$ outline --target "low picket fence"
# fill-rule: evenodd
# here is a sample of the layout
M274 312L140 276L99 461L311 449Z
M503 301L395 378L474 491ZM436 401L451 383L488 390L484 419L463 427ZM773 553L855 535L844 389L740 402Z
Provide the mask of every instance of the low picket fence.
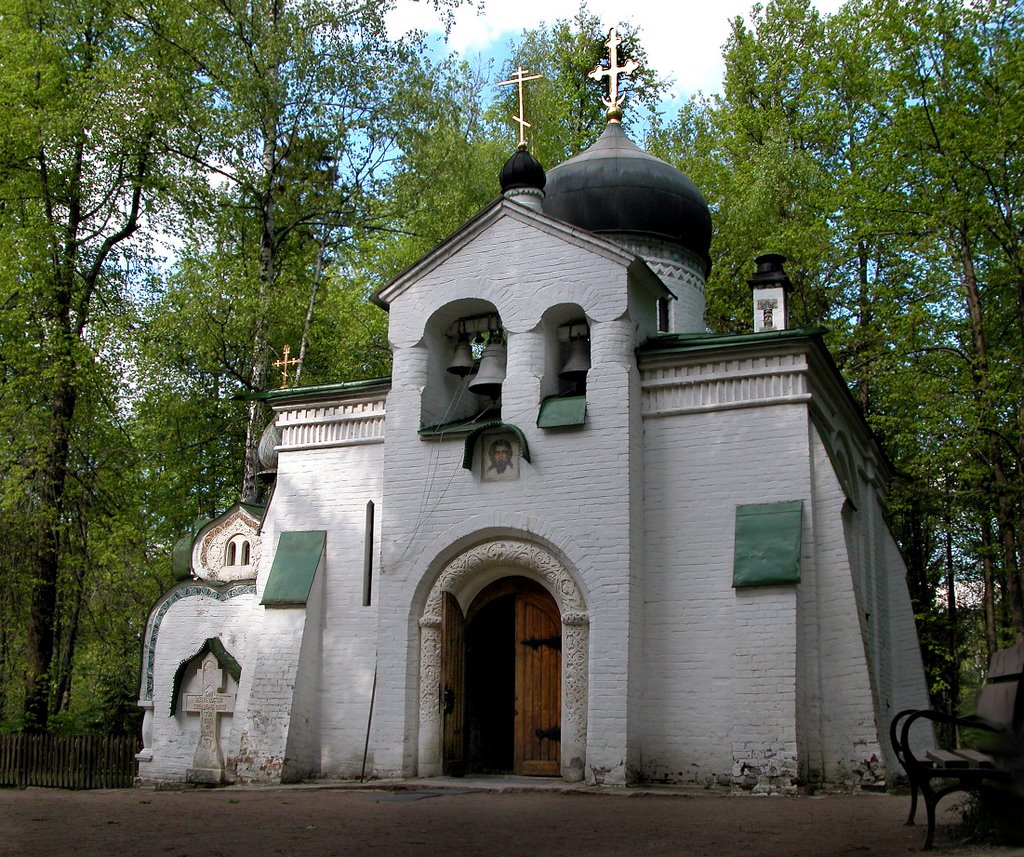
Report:
M137 773L136 753L141 749L138 738L131 736L60 736L44 734L0 734L0 786L69 788L75 789L118 788L132 787Z

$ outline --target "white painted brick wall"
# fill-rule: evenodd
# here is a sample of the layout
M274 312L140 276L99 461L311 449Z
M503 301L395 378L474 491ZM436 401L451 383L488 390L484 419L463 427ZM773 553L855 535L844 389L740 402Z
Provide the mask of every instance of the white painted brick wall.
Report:
M264 610L250 596L247 611L212 618L242 624L243 672L226 748L239 757L239 777L257 779L312 773L334 778L360 775L375 669L377 681L367 773L411 776L417 772L420 648L418 623L431 587L448 561L470 546L495 538L522 537L541 543L562 559L585 600L589 626L586 775L590 781L620 783L635 780L739 784L765 791L791 791L795 777L851 780L872 755L881 755L877 728L890 709L923 698L923 681L902 573L870 477L863 477L857 513L843 515L845 495L809 415L811 363L799 344L713 359L689 356L638 371L633 348L653 326L653 294L628 255L601 242L547 228L539 218L511 213L478 223L476 238L452 246L395 289L389 335L394 347L394 382L387 399L386 439L363 425L331 436L359 440L329 447L317 431L296 428L310 448L282 449L274 498L264 521L258 593L263 591L280 532L325 529L327 551L306 609ZM508 370L502 395L502 418L523 430L532 454L515 482L486 482L462 467L464 436L437 441L417 435L426 414L444 414L454 383L444 372L446 340L427 325L469 297L496 307L508 334ZM738 591L732 588L735 510L738 504L804 500L802 583ZM580 306L592 328L586 428L544 432L535 426L545 375L543 312L561 303ZM149 768L171 774L189 763L195 739L185 722L155 730L158 752ZM366 501L375 503L373 604L361 606ZM183 616L181 636L202 633L199 615ZM910 652L912 657L887 658L889 649ZM838 413L827 400L818 412ZM168 652L181 648L171 632Z
M182 711L180 703L173 717L169 715L173 677L183 659L197 652L209 637L219 637L229 653L245 666L254 615L257 608L255 595L238 595L226 601L200 595L182 598L173 604L161 618L154 659L153 686L152 736L147 748L153 752L152 761L140 761L139 776L142 782L184 782L187 769L191 767L199 737L199 716ZM232 754L231 733L235 715L226 714L219 717L221 749L227 759ZM227 676L227 693L237 693L238 689L231 678ZM183 683L182 692L191 689L188 681Z
M382 603L396 607L381 614L380 637L394 645L381 655L374 737L378 773L411 773L418 721L418 620L430 585L456 547L502 535L572 534L571 544L549 543L563 552L587 600L591 633L587 776L607 782L625 782L638 762L638 728L630 723L630 713L638 711L639 683L630 679L630 650L639 651L639 637L630 638L631 615L636 628L639 546L638 482L630 479L630 464L642 451L632 437L639 428L635 325L628 313L627 263L616 257L583 251L541 231L531 232L527 243L516 225L499 221L480 242L463 248L392 304L390 338L397 346L395 383L388 401L388 430L385 447L385 489L387 508L383 531ZM502 418L524 430L534 458L522 463L519 481L484 483L462 467L463 438L426 442L416 435L427 355L416 347L426 323L439 308L466 295L489 301L499 310L508 335L508 371L502 393ZM535 427L544 362L526 355L539 339L531 333L547 306L576 302L590 319L592 367L588 375L588 417L585 431L546 432ZM530 521L543 521L543 533Z
M791 672L795 670L792 594L778 594L771 588L740 593L732 588L735 511L738 504L806 499L806 407L797 405L715 411L646 419L646 514L644 726L644 775L649 780L702 783L731 782L734 768L734 744L750 753L755 742L765 746L795 742L792 719L795 703ZM776 689L758 702L748 697L742 654L757 647L775 671L769 680ZM763 640L740 603L765 607ZM791 721L783 734L774 729L780 717Z
M371 695L376 651L377 617L380 588L380 532L385 513L382 500L383 442L327 449L280 452L278 483L264 526L264 536L275 550L279 532L299 530L325 530L327 534L322 587L322 670L317 678L316 718L310 725L310 736L317 744L319 775L326 777L354 777L360 774ZM371 606L362 606L363 591L366 508L368 500L375 504L374 561L371 582ZM265 566L268 571L272 560L272 550Z

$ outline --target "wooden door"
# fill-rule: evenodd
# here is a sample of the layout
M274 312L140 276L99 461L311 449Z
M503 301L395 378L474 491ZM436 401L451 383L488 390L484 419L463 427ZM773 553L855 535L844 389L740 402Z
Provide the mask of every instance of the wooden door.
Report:
M561 623L557 607L548 593L530 588L516 594L516 667L515 671L516 703L514 746L514 774L556 776L560 773Z
M452 594L444 592L442 606L442 647L440 688L443 730L443 744L442 769L444 774L450 776L463 776L465 772L465 668L464 617L458 601Z

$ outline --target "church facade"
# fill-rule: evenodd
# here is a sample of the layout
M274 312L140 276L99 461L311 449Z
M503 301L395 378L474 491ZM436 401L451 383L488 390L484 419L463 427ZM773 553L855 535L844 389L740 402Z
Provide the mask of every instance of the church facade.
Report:
M522 148L502 170L503 195L444 243L378 292L375 299L388 313L394 372L388 380L282 390L263 394L275 415L261 450L271 488L265 506L236 506L185 539L176 550L181 580L153 608L146 631L140 699L145 715L141 781L284 782L310 778L413 777L483 773L550 776L594 783L675 782L790 793L800 784L875 785L897 770L886 736L889 719L899 709L928 703L903 562L883 516L889 467L824 346L821 330L789 328L782 257L760 256L752 278L754 322L746 335L715 335L704 330L704 288L711 231L707 205L685 175L633 146L614 117L596 145L546 175Z

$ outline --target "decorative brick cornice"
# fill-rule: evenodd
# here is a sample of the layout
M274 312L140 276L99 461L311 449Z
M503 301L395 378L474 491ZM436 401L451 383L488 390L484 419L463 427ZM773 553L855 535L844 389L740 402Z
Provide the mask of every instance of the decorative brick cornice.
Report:
M720 359L659 361L642 369L643 417L652 417L810 401L811 396L806 355L799 351Z
M278 413L277 423L283 433L279 450L285 451L357 445L383 442L385 426L385 397L374 397L350 401L309 404L301 407L281 408Z

